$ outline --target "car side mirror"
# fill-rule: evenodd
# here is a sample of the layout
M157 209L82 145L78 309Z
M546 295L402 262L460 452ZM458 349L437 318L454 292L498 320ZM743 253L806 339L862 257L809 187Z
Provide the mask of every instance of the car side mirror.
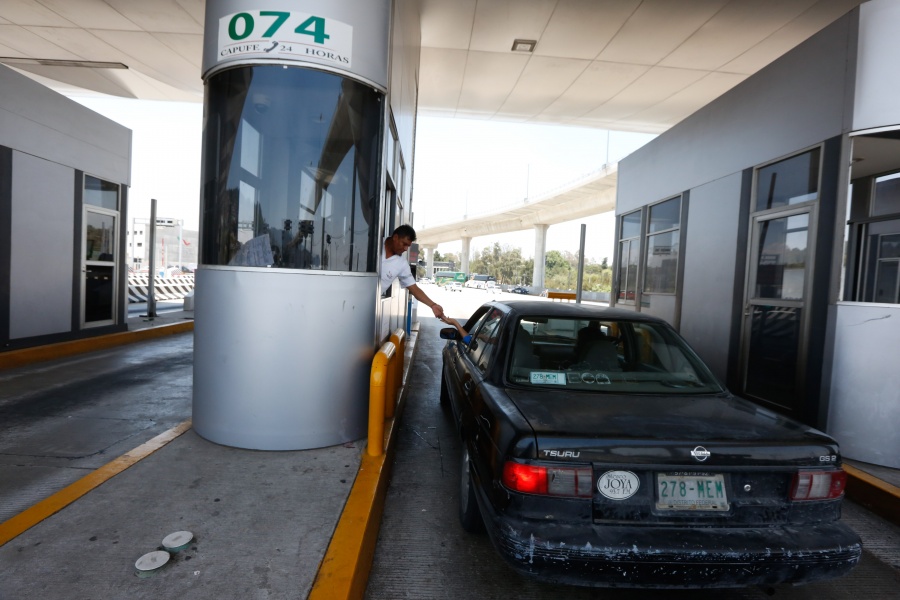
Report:
M450 340L457 340L461 339L458 332L456 328L452 327L449 327L440 329L440 338Z

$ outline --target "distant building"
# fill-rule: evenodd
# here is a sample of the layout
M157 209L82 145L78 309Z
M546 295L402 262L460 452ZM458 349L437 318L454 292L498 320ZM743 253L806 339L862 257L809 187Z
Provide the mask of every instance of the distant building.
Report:
M156 234L156 267L187 267L191 269L196 269L199 243L199 232L181 229L181 221L175 219L157 218L158 224ZM139 219L135 218L126 233L127 241L127 262L129 270L133 272L145 271L149 268L150 256L149 238L150 234L149 219Z

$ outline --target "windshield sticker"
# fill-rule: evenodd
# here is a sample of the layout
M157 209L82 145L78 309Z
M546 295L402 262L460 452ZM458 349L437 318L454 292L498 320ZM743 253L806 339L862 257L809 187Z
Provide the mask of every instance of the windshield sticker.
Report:
M531 372L530 379L531 384L542 385L566 385L566 378L564 373L554 372Z
M579 373L568 373L567 376L568 382L576 384L578 383L606 385L611 384L611 381L607 375L603 373L589 373L591 372Z

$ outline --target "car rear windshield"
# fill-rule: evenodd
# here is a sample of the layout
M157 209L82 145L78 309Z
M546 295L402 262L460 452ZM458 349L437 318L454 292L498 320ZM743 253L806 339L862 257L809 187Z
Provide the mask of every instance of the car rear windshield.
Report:
M697 356L671 328L658 323L623 320L590 320L567 318L530 318L520 318L515 329L507 379L514 384L552 389L562 388L613 393L672 394L718 393L723 391L721 385Z

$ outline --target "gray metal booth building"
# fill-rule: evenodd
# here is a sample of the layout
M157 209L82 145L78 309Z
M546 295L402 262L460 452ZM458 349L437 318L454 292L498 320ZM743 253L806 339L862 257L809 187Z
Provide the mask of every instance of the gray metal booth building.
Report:
M193 427L201 436L224 445L266 450L286 450L327 446L364 437L367 427L369 374L375 350L394 328L405 325L406 302L395 281L393 290L380 290L378 272L383 240L397 225L411 221L411 182L420 34L416 3L390 0L288 1L209 0L206 4L203 68L205 95L201 197L200 265L196 274Z
M131 131L108 119L6 67L0 65L0 344L7 350L125 330L127 308L125 250L126 197L131 171Z
M824 428L838 439L847 458L900 469L900 352L896 343L900 336L900 104L896 62L900 52L900 3L892 0L868 1L619 163L615 305L657 315L673 323L735 392Z

